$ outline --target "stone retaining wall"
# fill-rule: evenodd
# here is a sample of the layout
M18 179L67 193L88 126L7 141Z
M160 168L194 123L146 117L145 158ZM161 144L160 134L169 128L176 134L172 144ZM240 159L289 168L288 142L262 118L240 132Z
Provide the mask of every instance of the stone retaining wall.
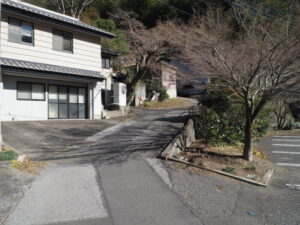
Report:
M195 140L195 133L194 124L192 119L189 119L187 123L182 130L169 144L161 154L161 156L166 158L171 157L177 156L179 154L192 144Z

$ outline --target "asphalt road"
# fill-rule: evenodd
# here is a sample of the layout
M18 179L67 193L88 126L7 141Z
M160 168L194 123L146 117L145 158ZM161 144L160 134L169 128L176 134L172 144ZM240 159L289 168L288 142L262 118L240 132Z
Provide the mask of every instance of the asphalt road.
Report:
M77 142L74 135L78 136L81 132L71 132L73 125L63 131L58 130L56 135L54 127L49 134L45 133L31 146L38 148L40 142L46 147L38 151L27 148L27 153L34 155L38 160L47 160L49 164L36 179L7 219L5 225L138 225L246 225L300 225L300 191L295 184L299 184L300 167L278 166L272 179L271 186L266 188L262 188L206 172L199 174L193 173L186 169L174 167L171 163L158 160L156 156L181 128L185 119L182 115L186 110L136 110L136 117L116 123L112 122L102 129L96 126L88 125L94 127L93 132L78 137ZM274 140L278 137L267 137L260 142L260 146L275 163L288 163L295 164L299 163L298 155L274 153L274 151L296 152L297 147L272 145L289 142ZM30 133L38 135L38 129L31 129ZM34 143L28 139L26 143ZM83 125L82 130L87 130ZM59 138L57 143L55 136Z
M262 146L263 146L266 151L266 152L272 160L274 162L279 166L283 167L287 167L290 169L300 168L300 136L294 135L278 135L278 134L275 136L269 137L262 140L260 144Z
M55 145L55 139L47 139L47 133L39 140L47 147L38 151L26 151L39 160L46 160L50 164L40 174L6 221L5 225L42 225L46 224L57 225L81 224L90 225L98 224L105 225L171 225L195 225L202 224L192 212L171 190L146 159L155 157L183 126L185 119L183 115L187 110L137 110L134 118L124 121L101 130L90 135L73 144L64 145ZM31 129L32 134L38 129ZM62 135L59 139L65 139ZM36 142L35 146L39 146Z
M259 146L275 164L275 172L272 178L269 186L265 188L252 185L204 171L200 173L193 173L186 169L182 166L168 162L163 163L168 172L173 192L177 194L183 202L191 208L193 212L200 220L205 225L300 225L300 190L298 185L300 182L300 168L296 166L299 162L299 157L288 152L296 152L297 146L280 146L275 144L285 143L286 141L278 141L279 137L266 137L261 140ZM287 151L284 153L275 153L278 151ZM281 164L277 165L277 163L291 163L289 164Z
M277 165L277 174L276 178L273 182L273 185L278 188L284 188L291 191L295 190L300 192L300 136L295 135L281 134L283 135L277 134L277 135L264 138L259 144L260 147L264 149L265 152L273 163Z

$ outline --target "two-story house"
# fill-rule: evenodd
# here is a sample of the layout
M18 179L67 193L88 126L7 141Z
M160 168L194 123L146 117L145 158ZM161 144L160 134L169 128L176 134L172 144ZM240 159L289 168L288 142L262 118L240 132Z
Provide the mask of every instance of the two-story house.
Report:
M101 63L110 63L101 59L101 38L114 38L113 34L86 24L77 19L26 3L16 0L0 0L1 4L0 47L0 62L1 66L0 81L0 103L2 120L36 120L59 119L100 119L103 115L102 90L108 87L111 74L104 72L110 69L108 65Z

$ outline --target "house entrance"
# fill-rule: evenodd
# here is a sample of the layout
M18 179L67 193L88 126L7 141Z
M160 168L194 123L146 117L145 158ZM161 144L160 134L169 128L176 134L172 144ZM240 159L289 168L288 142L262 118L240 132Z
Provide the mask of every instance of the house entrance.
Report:
M83 119L87 118L87 102L86 95L87 90L86 88L55 85L48 85L48 119Z

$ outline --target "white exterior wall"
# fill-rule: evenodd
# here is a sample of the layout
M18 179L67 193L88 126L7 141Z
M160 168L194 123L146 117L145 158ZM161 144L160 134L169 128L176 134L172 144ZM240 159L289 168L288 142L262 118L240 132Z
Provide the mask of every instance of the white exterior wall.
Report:
M38 20L34 20L28 17L2 12L0 44L1 51L0 56L2 57L48 64L63 66L96 71L101 71L101 51L100 38L81 32ZM34 46L20 43L8 42L8 17L14 18L33 23L34 27ZM52 29L54 28L73 33L73 53L58 51L52 49Z
M102 68L101 75L105 77L106 81L105 79L105 85L104 83L103 89L107 90L106 91L105 98L106 103L110 104L110 95L108 94L111 90L112 80L113 70L111 69Z
M126 97L127 93L126 84L122 83L115 82L114 85L114 104L118 104L120 106L126 106Z
M90 84L89 86L92 91L92 107L91 111L93 111L93 115L92 118L95 119L102 119L103 117L103 108L101 94L101 90L104 89L105 85L104 82L97 82L93 84Z
M105 77L108 81L108 84L107 84L110 91L111 80L111 77L114 75L113 70L112 68L108 69L104 68L102 68L101 73L101 75Z
M4 121L19 120L48 120L48 87L47 89L48 84L61 85L81 87L88 87L88 83L78 82L62 81L46 79L34 78L17 76L7 75L3 74L3 91L1 105L2 103L2 117ZM37 101L21 100L17 100L17 91L16 89L17 81L34 82L46 84L45 101ZM100 103L97 98L97 102L94 100L96 108L101 108L101 95L100 97ZM87 108L91 106L90 104L87 104ZM90 109L87 111L91 111L91 107ZM94 118L90 116L89 118Z
M162 83L163 87L165 87L170 98L176 98L177 96L177 88L176 79L177 73L176 69L170 66L163 63L162 66Z

